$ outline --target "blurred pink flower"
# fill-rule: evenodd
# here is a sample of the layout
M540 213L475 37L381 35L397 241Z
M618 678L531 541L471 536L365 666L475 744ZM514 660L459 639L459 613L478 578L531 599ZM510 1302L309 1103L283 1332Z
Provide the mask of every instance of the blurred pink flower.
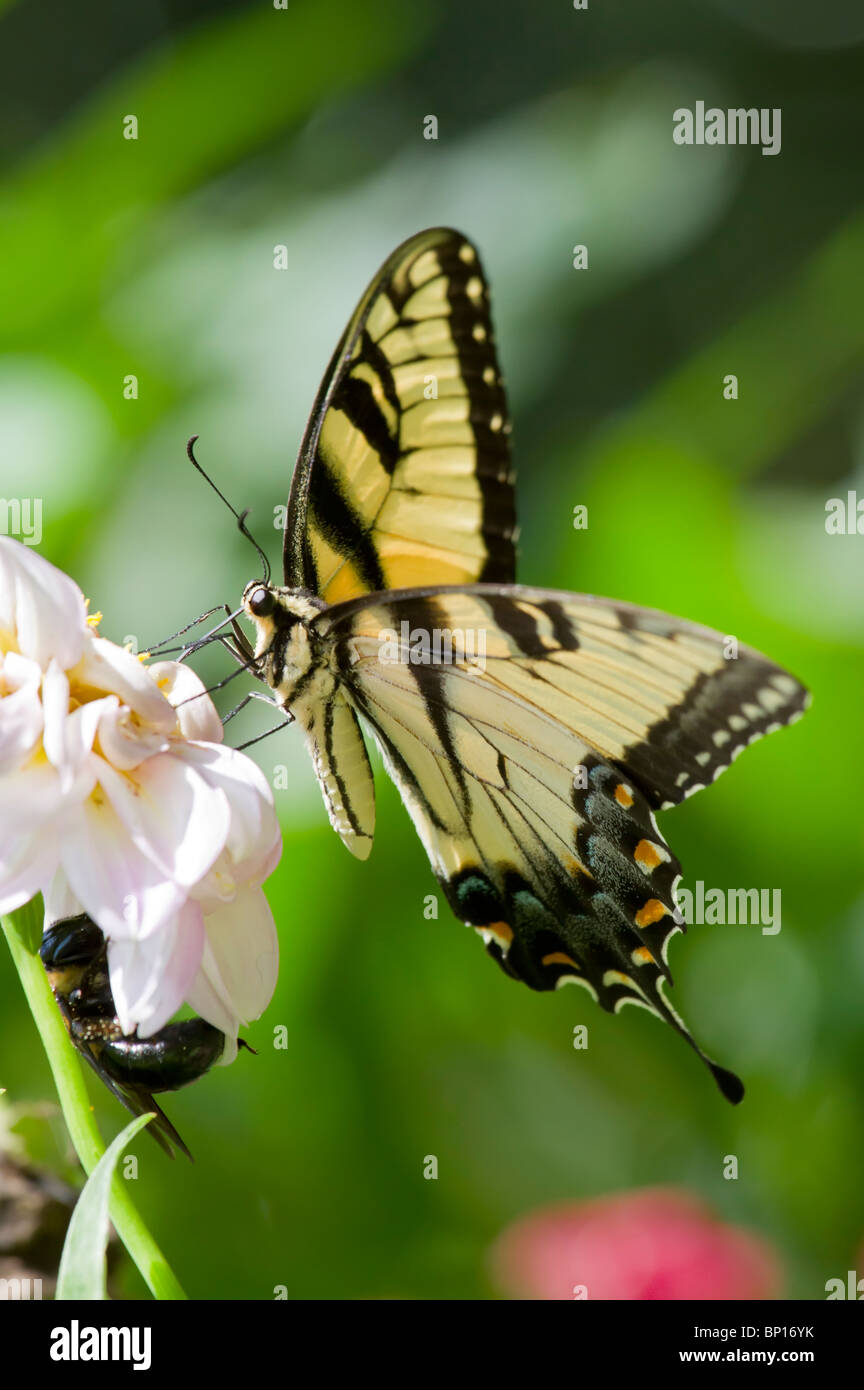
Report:
M770 1244L761 1237L719 1221L702 1201L682 1190L657 1188L625 1193L581 1203L549 1207L518 1220L501 1235L491 1251L493 1278L510 1297L546 1300L714 1300L759 1300L777 1297L782 1279L779 1261Z

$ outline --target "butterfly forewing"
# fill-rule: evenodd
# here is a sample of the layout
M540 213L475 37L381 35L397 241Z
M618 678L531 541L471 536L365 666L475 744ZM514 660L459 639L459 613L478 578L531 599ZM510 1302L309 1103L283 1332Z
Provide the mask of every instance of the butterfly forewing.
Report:
M391 255L364 295L332 360L314 408L295 468L285 535L284 564L286 585L309 589L331 604L379 590L434 583L511 582L515 576L515 517L507 406L496 355L486 280L475 248L459 232L434 228L409 239Z

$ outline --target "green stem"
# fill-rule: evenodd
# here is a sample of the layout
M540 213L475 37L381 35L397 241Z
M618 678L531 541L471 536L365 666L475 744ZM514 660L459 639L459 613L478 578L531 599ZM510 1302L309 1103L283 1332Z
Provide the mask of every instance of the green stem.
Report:
M71 1139L85 1172L90 1175L106 1150L95 1122L79 1059L68 1037L38 953L42 930L42 901L38 898L0 920L32 1014L46 1051ZM130 1198L127 1186L115 1174L111 1192L110 1216L119 1236L156 1299L185 1300L185 1294Z

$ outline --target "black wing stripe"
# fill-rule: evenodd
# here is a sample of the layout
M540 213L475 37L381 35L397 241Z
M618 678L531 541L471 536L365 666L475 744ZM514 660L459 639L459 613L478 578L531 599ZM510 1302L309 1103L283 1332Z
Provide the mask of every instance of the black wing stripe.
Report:
M376 548L363 526L363 522L340 491L339 485L324 462L320 460L316 478L316 489L311 508L311 519L332 548L343 556L351 556L352 563L371 592L385 587L385 580ZM317 574L312 550L309 546L307 570L310 580L308 587L317 588Z
M365 439L378 456L381 466L392 476L399 456L398 441L391 432L386 418L376 400L372 385L369 381L352 373L345 377L334 397L331 409L343 412L352 425Z
M374 372L384 396L394 416L398 418L402 405L395 384L391 365L382 349L371 337L365 328L361 336L360 358L369 364Z
M344 811L354 835L363 835L365 831L358 821L352 802L350 788L342 776L334 741L334 723L335 699L329 699L324 712L324 740L328 767L338 789Z

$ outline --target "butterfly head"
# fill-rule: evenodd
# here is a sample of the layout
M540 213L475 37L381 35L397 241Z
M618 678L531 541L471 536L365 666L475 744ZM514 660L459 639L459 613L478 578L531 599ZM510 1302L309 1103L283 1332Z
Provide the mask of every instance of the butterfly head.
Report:
M242 606L246 615L255 624L257 637L255 651L261 673L271 686L283 699L287 699L296 682L309 668L313 660L309 626L326 605L319 599L303 590L272 585L261 579L248 583L243 593Z
M278 586L263 580L255 580L246 585L242 598L242 608L259 629L259 636L264 632L272 633L274 626L293 625L296 621L312 622L327 605L308 590Z
M242 598L242 608L246 616L254 623L256 631L255 656L261 658L272 647L276 629L276 618L278 606L277 593L275 587L262 580L255 580L246 585Z

